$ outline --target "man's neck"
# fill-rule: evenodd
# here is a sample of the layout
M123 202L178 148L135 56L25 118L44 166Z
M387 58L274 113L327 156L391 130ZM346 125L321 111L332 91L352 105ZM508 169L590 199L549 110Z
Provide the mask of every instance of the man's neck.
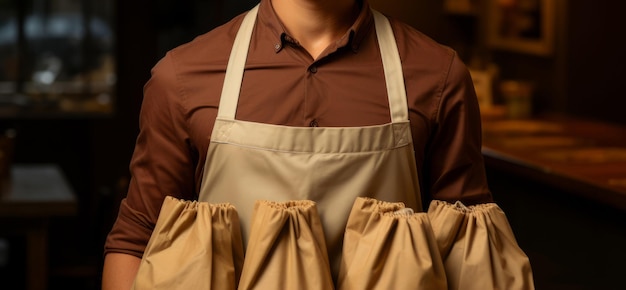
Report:
M318 57L329 45L343 36L349 27L353 24L359 13L359 7L356 0L272 0L272 5L275 11L290 35L299 41L300 45L305 48L314 59Z

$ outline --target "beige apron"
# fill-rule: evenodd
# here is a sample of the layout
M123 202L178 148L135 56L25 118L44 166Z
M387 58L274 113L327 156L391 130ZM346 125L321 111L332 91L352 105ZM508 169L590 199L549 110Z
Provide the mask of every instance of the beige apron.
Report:
M205 164L199 200L211 203L229 203L235 206L239 214L244 245L248 242L255 202L259 200L277 201L310 200L316 202L324 232L333 275L337 276L341 254L343 236L349 213L357 197L368 197L391 202L402 201L407 207L422 211L420 194L408 115L407 101L400 59L392 30L387 19L378 12L374 12L376 29L384 70L392 122L384 125L361 127L292 127L235 120L235 115L249 46L257 11L256 6L245 17L235 40L228 64L217 118L213 130Z

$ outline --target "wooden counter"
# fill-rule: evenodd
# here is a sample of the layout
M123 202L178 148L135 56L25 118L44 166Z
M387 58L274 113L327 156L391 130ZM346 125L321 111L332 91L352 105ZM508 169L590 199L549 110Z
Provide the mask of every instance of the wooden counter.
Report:
M483 120L483 152L486 166L495 170L500 170L536 181L545 183L571 193L621 210L626 211L626 126L611 124L568 117L538 117L533 119L507 120Z

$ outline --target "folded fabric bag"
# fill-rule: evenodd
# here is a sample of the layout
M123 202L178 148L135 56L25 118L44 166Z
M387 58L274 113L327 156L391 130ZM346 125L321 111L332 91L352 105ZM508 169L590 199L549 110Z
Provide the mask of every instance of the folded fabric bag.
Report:
M330 290L334 289L322 225L318 213L316 205L313 201L291 201L283 202L257 201L252 215L250 237L248 243L239 289L244 290L258 289L263 290L294 290Z
M342 262L340 268L338 285L337 290L403 289L401 290L422 289L442 290L447 289L445 271L438 249L436 240L426 213L415 213L409 208L405 208L404 203L395 203L380 201L369 198L357 198L352 209L348 220L344 238Z
M495 289L518 290L525 290L534 289L532 273L528 257L519 247L504 212L494 203L466 206L459 202L453 204L436 200L431 202L428 213L439 247L441 256L444 262L450 290L490 290Z
M147 289L190 289L199 290L206 289L221 290L236 289L243 265L243 245L238 214L233 206L229 204L210 204L205 202L189 201L180 200L172 197L166 197L163 204L156 224L141 261L132 289L142 290Z

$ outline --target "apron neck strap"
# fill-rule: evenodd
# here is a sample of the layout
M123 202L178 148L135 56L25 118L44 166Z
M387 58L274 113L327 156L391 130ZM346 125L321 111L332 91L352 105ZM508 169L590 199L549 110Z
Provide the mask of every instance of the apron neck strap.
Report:
M381 55L384 71L391 117L393 123L408 121L408 110L407 101L401 62L393 32L388 20L386 17L376 10L372 10L374 17L376 33ZM227 67L218 111L218 118L226 120L234 120L242 82L246 60L257 14L259 5L255 5L245 16L236 37L232 48Z

